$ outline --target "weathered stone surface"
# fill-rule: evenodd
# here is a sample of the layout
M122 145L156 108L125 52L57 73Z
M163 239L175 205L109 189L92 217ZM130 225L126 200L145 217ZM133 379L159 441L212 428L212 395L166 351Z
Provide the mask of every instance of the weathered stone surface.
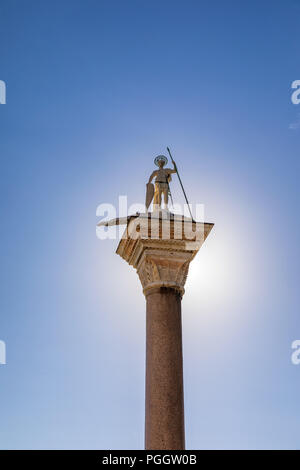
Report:
M152 289L146 296L147 308L146 331L146 402L145 425L145 449L170 449L180 450L185 449L183 375L181 308L181 295L173 289L162 287L157 289Z
M214 224L200 223L196 223L187 219L181 220L180 218L171 220L167 220L160 217L156 218L143 216L130 220L117 249L117 253L126 261L136 269L141 281L145 295L149 289L156 287L171 287L184 294L184 286L188 272L189 264L196 254L205 240Z
M153 248L146 248L143 252L138 263L137 270L143 289L145 296L152 289L158 287L172 288L178 291L182 297L184 291L184 287L188 272L190 262L194 255L194 253L190 251L175 250L170 247L157 249Z
M147 307L146 320L146 403L145 426L145 449L171 449L180 450L185 448L184 427L183 368L182 347L181 302L190 263L197 253L212 228L214 224L196 223L190 219L188 224L174 216L171 220L164 220L163 217L151 218L147 214L140 217L130 219L117 249L119 255L137 270L146 298Z

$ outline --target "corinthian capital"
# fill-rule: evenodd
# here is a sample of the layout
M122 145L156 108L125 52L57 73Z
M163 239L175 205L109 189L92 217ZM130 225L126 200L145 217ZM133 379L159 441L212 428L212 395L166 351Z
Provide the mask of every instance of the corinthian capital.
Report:
M176 289L182 296L184 293L184 287L187 277L190 262L194 256L194 253L190 251L180 251L176 250L176 247L169 246L168 249L156 249L146 248L143 252L138 263L137 270L143 289L145 296L152 288L166 287Z
M152 220L147 215L130 221L126 229L117 249L117 253L125 260L137 270L143 289L145 296L151 289L163 287L173 288L183 295L190 262L197 253L212 228L212 224L200 223L191 223L191 227L194 231L189 233L189 238L186 237L186 231L182 230L182 221L174 220L164 220L160 218Z

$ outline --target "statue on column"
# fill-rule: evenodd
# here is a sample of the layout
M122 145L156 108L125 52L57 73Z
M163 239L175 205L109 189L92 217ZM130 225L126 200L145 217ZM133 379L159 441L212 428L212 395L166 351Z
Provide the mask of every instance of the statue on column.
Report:
M171 174L175 173L177 172L176 163L172 160L174 168L164 168L168 161L167 157L160 155L155 158L154 163L158 166L158 170L153 171L146 186L147 186L146 197L146 208L147 212L151 203L153 198L154 198L153 202L154 210L160 210L162 206L162 195L163 197L165 210L168 206L168 198L170 191L169 184L171 180ZM155 187L152 183L153 178L155 178Z

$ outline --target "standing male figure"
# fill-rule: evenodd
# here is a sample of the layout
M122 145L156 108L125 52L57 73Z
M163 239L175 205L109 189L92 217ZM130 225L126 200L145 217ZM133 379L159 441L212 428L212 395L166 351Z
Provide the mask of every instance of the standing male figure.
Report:
M168 161L167 157L160 155L155 158L154 162L160 169L153 171L150 177L147 185L146 204L146 210L150 206L153 196L153 185L150 183L155 176L154 202L153 200L154 210L161 208L162 198L163 193L165 209L168 205L169 182L171 181L171 174L177 172L176 165L174 161L173 162L174 169L164 168Z

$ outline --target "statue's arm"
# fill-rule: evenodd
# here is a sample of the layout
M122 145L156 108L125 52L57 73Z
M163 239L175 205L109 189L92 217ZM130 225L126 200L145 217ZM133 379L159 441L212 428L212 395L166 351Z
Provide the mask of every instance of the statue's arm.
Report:
M157 170L153 171L149 178L148 184L149 183L151 183L152 179L157 175L157 171L155 171Z
M171 174L177 173L177 169L176 164L174 160L172 160L173 164L174 169L173 167L173 169L169 168L166 169L170 175Z
M165 170L169 173L167 174L173 174L177 172L178 171L174 168L175 169L168 168Z

